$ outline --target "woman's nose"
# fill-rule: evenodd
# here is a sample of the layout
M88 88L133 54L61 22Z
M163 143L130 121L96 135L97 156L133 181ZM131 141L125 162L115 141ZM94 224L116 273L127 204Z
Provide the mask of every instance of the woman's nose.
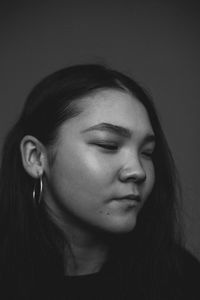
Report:
M137 183L141 183L145 181L146 179L146 173L143 167L139 161L133 161L133 162L128 165L128 164L121 169L120 172L119 176L121 181L124 181L131 180Z

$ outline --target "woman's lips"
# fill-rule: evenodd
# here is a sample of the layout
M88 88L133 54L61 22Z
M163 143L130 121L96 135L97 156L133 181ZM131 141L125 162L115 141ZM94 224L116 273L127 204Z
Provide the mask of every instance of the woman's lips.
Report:
M116 197L115 200L123 200L121 201L125 200L128 200L136 202L140 202L141 200L140 196L138 195L140 194L127 194L129 195L125 195L121 197Z
M133 207L134 207L138 206L141 200L140 196L138 195L129 194L121 197L117 197L113 198L113 202L114 201L119 204L122 205L127 205Z

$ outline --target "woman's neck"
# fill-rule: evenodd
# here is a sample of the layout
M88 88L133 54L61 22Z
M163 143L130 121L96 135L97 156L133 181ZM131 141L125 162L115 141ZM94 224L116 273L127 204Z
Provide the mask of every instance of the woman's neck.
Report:
M69 276L92 274L100 271L103 265L107 258L108 250L106 246L102 244L99 244L93 245L85 243L85 244L75 242L77 243L70 243L71 254L70 256L68 251L65 251L64 258L65 274Z
M96 231L90 227L84 225L86 224L81 224L69 216L63 215L58 209L57 214L54 208L54 214L49 206L48 208L48 212L53 222L61 231L65 241L64 254L64 264L65 274L71 276L89 274L95 273L99 271L107 259L109 250L109 244L105 234Z
M80 275L96 273L100 270L107 258L109 249L108 245L105 241L101 236L101 234L94 233L75 227L70 230L65 231L66 239L70 246L70 252L65 250L64 259L65 271L66 275Z

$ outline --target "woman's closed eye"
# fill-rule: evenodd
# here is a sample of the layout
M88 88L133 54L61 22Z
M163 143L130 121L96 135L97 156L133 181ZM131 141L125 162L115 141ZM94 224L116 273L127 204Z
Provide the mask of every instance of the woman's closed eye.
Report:
M118 142L109 142L100 141L92 143L93 145L98 147L102 149L103 151L108 152L117 152L120 148L123 145ZM152 159L153 154L154 150L153 147L152 149L148 149L141 151L141 155L146 158L151 159Z
M95 145L106 150L111 151L117 151L119 149L119 145L115 143L109 143L101 142L97 142L99 143L94 143L94 145Z
M153 154L153 148L152 150L148 150L144 151L141 152L142 156L146 157L150 159L152 158Z

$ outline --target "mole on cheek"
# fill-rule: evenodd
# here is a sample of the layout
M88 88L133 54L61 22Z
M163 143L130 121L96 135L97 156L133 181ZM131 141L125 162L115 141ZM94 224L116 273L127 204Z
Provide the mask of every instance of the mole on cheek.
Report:
M105 213L101 210L99 210L99 213L101 214ZM109 213L107 210L106 215L110 215L110 211Z

